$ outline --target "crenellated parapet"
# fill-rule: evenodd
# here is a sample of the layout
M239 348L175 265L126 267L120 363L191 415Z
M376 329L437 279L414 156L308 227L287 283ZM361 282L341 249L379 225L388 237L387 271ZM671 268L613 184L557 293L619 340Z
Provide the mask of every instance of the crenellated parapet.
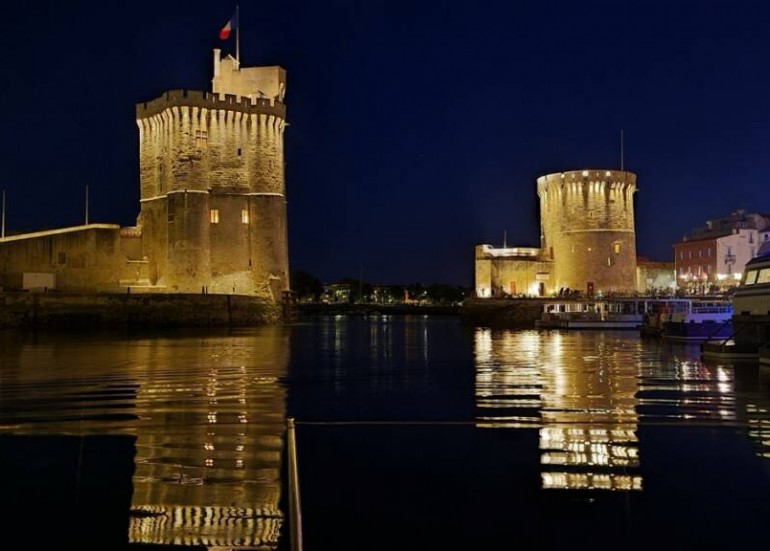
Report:
M200 109L233 111L248 114L254 114L272 116L283 120L287 117L285 104L272 98L253 98L228 94L221 95L210 92L194 90L177 89L168 91L161 96L153 100L136 104L136 116L138 120L160 114L170 108L196 107Z
M575 201L581 199L586 203L590 200L602 199L607 203L622 199L626 208L636 189L636 174L624 171L600 170L583 170L581 171L572 171L550 174L538 178L537 183L538 196L543 200Z

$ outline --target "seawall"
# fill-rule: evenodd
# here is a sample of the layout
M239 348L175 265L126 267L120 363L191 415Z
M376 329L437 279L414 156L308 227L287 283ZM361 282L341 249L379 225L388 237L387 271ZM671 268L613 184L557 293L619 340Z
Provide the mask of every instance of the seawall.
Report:
M44 327L71 328L117 326L150 327L219 326L248 326L278 324L283 322L284 318L282 305L268 302L256 297L240 295L162 294L83 294L53 292L45 293L22 293L0 293L0 327Z
M461 309L461 319L463 324L475 326L484 326L502 328L534 328L536 320L540 318L546 299L466 299L463 303Z

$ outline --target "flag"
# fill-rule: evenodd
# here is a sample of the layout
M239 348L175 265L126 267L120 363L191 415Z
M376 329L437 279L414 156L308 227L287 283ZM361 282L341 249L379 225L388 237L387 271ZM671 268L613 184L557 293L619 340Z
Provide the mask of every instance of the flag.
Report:
M222 28L219 33L219 38L222 40L227 40L229 37L231 32L237 28L237 11L227 22Z

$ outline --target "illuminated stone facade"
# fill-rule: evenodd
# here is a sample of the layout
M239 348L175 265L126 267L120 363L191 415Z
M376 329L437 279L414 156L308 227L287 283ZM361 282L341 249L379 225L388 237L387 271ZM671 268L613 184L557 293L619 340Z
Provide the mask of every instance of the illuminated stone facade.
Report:
M240 69L236 60L229 56L221 60L219 50L214 51L213 93L178 90L168 92L156 100L138 105L136 110L140 145L141 219L144 254L150 261L150 275L155 284L182 292L200 292L202 288L213 293L258 294L277 300L288 287L288 257L283 153L285 72L281 67L255 67Z
M476 294L480 297L515 295L549 295L568 290L589 294L612 293L629 293L636 290L636 250L633 195L636 190L636 175L626 171L600 170L593 169L548 174L537 179L537 190L540 201L541 225L541 248L504 247L498 250L486 244L476 247Z
M289 288L283 137L286 124L285 96L286 71L278 66L241 68L237 60L215 49L212 92L171 90L154 100L136 105L136 117L139 135L140 211L136 227L121 228L117 225L93 224L0 238L0 288L21 289L26 275L37 274L41 281L55 281L54 288L64 291L199 293L252 295L277 303Z

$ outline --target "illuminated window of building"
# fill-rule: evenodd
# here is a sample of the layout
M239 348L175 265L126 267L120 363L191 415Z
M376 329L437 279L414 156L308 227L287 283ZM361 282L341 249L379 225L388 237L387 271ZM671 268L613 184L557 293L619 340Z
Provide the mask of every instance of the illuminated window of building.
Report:
M619 254L620 252L620 245L619 243L615 243L614 246L614 252L615 254Z
M692 250L688 251L688 258L691 259L692 259L692 251L690 251Z
M249 222L249 213L247 209L242 209L241 214L241 220L243 224L248 224Z
M58 263L61 264L66 264L66 253L64 252L59 252L58 255Z
M702 249L699 249L698 252L698 257L701 258L702 258Z
M217 209L211 209L210 212L210 220L211 224L218 224L219 222L219 210Z
M702 271L702 268L699 264L697 267L697 274L700 275L701 275Z
M197 130L195 134L195 146L199 149L207 147L207 140L208 134L206 130Z
M682 251L681 250L679 254L680 260L683 260L684 256L684 252Z

